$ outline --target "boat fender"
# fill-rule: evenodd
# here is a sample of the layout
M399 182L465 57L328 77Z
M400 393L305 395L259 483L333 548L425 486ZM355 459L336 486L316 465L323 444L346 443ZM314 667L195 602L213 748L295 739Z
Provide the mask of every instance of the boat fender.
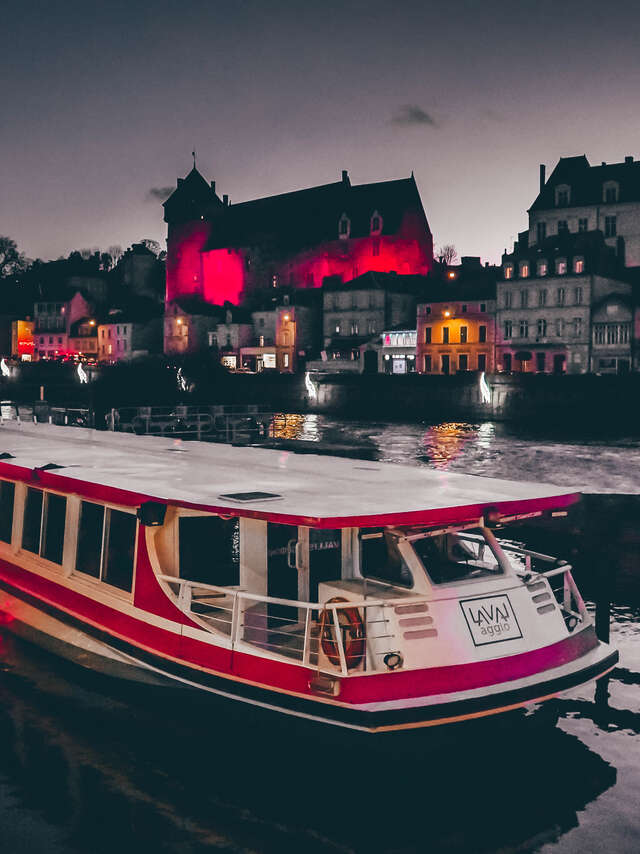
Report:
M403 664L403 658L401 654L396 652L392 652L385 655L383 659L384 663L389 670L395 670L401 668Z
M354 607L336 610L342 635L342 641L347 670L355 669L361 662L364 656L365 648L365 629L358 609ZM337 642L334 637L334 625L332 616L325 606L320 615L319 632L323 651L331 663L340 666L340 655ZM335 597L329 600L324 604L340 603L349 601L341 597Z

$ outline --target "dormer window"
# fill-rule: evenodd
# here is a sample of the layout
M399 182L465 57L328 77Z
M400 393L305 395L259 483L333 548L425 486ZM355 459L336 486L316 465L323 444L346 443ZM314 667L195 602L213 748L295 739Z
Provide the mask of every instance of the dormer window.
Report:
M351 225L350 220L346 214L347 213L343 213L339 220L338 227L338 233L340 239L347 239L350 234L350 227Z
M556 207L564 207L569 205L570 201L571 189L569 185L564 184L558 185L555 189L555 203Z
M619 201L619 184L614 181L608 181L603 184L603 202L608 203L615 203Z
M547 275L548 271L548 267L546 259L540 259L537 264L537 275L541 277Z
M505 279L512 279L513 277L513 271L514 269L512 264L505 264L503 268L503 274Z
M584 259L581 257L576 257L574 260L574 273L579 274L584 273Z
M521 278L525 278L529 277L529 261L524 261L520 263L519 274Z
M382 219L380 215L377 210L373 214L371 218L370 225L370 230L372 235L376 235L381 233L382 229Z
M559 275L565 275L567 272L567 262L565 258L559 258L556 262L556 273Z

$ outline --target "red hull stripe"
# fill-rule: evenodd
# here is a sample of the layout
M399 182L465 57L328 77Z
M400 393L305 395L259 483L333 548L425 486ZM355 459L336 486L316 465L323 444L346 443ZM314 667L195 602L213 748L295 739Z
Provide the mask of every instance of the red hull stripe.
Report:
M448 694L510 681L535 675L577 659L599 644L592 628L541 649L487 661L373 675L352 676L341 680L341 692L338 701L313 695L309 688L309 679L315 671L299 666L222 648L149 624L59 585L54 582L3 561L0 565L0 575L17 588L133 645L168 659L233 680L237 680L277 691L310 697L321 703L354 705Z
M332 529L348 527L374 527L386 525L412 525L421 524L431 526L462 524L478 519L487 509L497 509L504 516L567 508L581 499L579 493L567 493L549 497L490 502L453 507L364 515L329 517L316 517L255 510L239 507L196 503L171 499L167 497L140 493L77 479L51 471L34 470L2 461L0 465L0 475L42 487L79 495L84 498L134 507L147 500L155 500L186 508L250 518L263 519L278 523Z

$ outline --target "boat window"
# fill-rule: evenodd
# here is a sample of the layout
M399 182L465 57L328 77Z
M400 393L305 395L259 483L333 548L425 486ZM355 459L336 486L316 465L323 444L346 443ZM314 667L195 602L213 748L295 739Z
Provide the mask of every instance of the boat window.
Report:
M14 502L15 486L14 482L4 481L0 481L0 541L7 543L11 543Z
M125 512L86 501L81 501L81 507L76 562L76 571L89 575L113 586L128 592L132 591L134 563L136 527L136 518L134 514Z
M179 543L180 577L187 580L211 584L217 586L233 586L239 584L240 546L239 518L223 519L217 516L184 516L179 519Z
M503 570L486 540L480 535L443 534L438 536L424 537L411 543L433 583L442 584L455 581L472 580L503 574Z
M22 539L22 549L37 554L55 563L62 564L66 510L66 497L51 493L45 493L38 489L28 487L24 513Z
M41 555L46 559L62 565L66 511L66 497L55 494L49 493L45 495L44 522L42 534Z
M136 523L136 517L132 514L109 508L106 513L106 519L107 527L105 537L103 576L103 581L122 590L128 591L132 590Z
M100 577L101 554L102 550L103 527L104 507L87 501L82 501L81 506L76 561L76 570L96 578Z
M24 514L22 538L22 548L35 554L39 553L41 523L42 514L43 496L42 490L28 488L27 493Z
M411 571L400 554L397 544L397 538L388 531L364 532L360 536L360 546L361 550L360 561L361 573L363 577L378 580L396 586L413 587L413 577Z

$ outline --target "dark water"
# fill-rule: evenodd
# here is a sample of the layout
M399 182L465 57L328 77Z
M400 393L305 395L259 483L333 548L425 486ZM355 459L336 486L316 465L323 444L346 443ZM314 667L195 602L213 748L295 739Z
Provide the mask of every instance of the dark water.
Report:
M374 740L254 716L243 708L125 687L76 670L0 633L0 854L144 851L196 854L213 851L274 852L551 852L639 852L640 843L640 566L637 585L626 584L612 612L612 641L620 650L620 663L606 683L579 689L557 701L558 726L479 726L443 737L430 731L400 738ZM511 436L490 425L364 425L310 419L295 428L310 439L375 441L381 457L398 461L466 469L508 469L515 478L533 472L541 448L554 458L558 480L580 473L594 486L599 474L593 470L603 454L610 454L610 471L632 491L640 443L628 438L584 440ZM632 536L616 543L614 560L633 570L640 560L640 548ZM558 533L560 551L571 552L575 531Z

